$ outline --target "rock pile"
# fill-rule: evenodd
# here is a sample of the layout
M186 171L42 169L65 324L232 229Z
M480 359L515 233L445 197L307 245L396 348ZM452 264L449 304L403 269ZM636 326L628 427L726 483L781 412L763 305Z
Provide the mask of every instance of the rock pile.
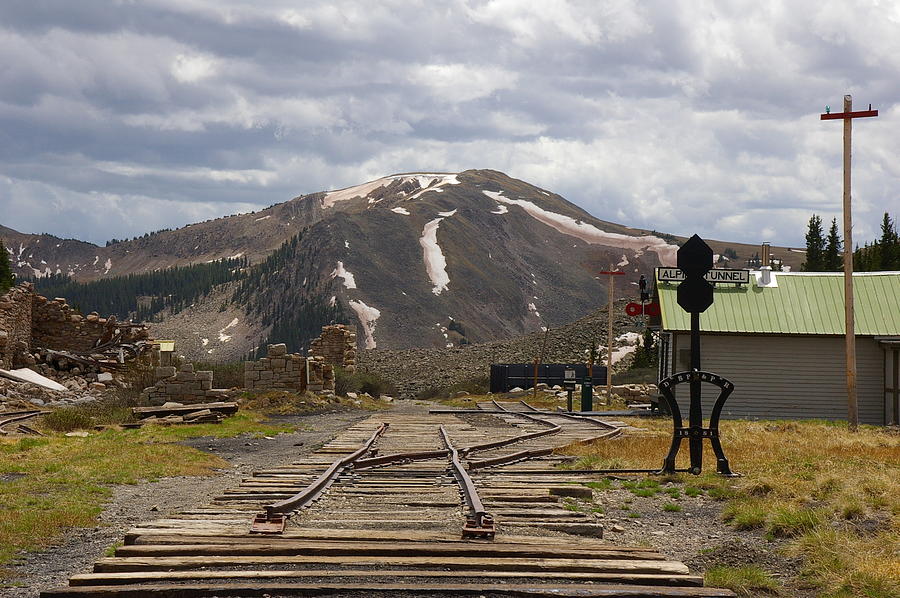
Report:
M512 339L445 349L367 350L360 352L359 368L364 371L371 371L393 382L404 398L412 397L429 388L442 388L478 378L488 378L491 363L531 363L541 352L544 341L544 332L538 332L525 336ZM606 345L607 323L606 309L601 309L575 322L548 332L543 363L587 363L591 346ZM635 319L624 315L625 299L615 307L615 314L623 314L614 318L614 336L619 337L626 332L636 330ZM629 356L613 364L616 371L626 369L632 358ZM602 365L605 361L605 349L598 362Z
M351 374L356 370L357 360L356 330L344 324L323 326L321 335L311 343L308 352L310 356L323 356L326 364L336 367L342 367Z

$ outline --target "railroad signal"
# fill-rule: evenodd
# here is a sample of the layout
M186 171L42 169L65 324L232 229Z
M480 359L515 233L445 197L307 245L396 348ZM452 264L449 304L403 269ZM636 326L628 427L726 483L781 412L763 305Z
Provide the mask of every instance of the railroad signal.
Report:
M677 251L677 267L684 273L685 279L679 285L677 292L677 303L686 311L690 313L701 313L713 304L713 288L704 278L707 272L712 269L713 261L713 251L696 233Z
M714 373L701 371L700 346L700 314L711 306L714 300L713 286L704 278L713 267L713 253L711 249L696 233L677 251L677 266L684 276L677 289L677 303L691 315L690 371L675 373L659 383L661 395L668 405L673 416L674 430L670 450L664 461L661 473L674 473L676 457L683 439L688 440L690 459L689 473L698 475L702 472L703 438L709 439L717 459L717 471L724 475L736 475L731 470L720 443L718 432L718 422L724 402L735 388L731 382ZM701 396L703 382L714 384L720 388L720 393L713 408L708 429L704 429ZM684 428L679 407L674 395L674 387L681 383L689 383L690 393L689 426Z

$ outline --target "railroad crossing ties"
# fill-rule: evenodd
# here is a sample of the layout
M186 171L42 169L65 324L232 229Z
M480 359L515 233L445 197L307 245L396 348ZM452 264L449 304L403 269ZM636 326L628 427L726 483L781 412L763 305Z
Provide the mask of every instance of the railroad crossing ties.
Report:
M97 596L137 597L290 596L336 595L345 596L502 596L713 597L735 596L731 591L704 587L683 563L670 560L652 548L619 546L601 541L602 528L591 515L564 509L549 489L593 478L584 474L557 474L561 458L550 454L553 447L618 435L622 424L536 411L524 405L480 404L481 413L379 413L353 426L322 447L292 464L258 471L210 504L132 528L114 555L95 562L93 573L74 575L67 586L41 593L42 598Z

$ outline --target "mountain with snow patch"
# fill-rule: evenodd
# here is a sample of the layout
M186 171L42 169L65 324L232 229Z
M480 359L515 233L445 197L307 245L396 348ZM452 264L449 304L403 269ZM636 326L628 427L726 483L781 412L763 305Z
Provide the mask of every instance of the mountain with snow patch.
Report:
M554 193L491 170L470 170L459 173L409 173L392 175L349 188L301 196L255 213L220 218L103 247L0 229L18 273L34 276L60 272L84 281L239 256L250 258L253 283L237 281L218 289L204 301L215 302L215 310L199 301L177 317L178 326L161 323L159 336L175 336L182 350L198 358L236 358L263 341L276 342L296 328L313 331L333 318L355 323L362 348L450 347L511 337L568 323L606 303L606 280L598 280L598 272L614 267L624 270L617 296L635 296L638 276L651 274L656 265L675 265L676 239L600 220ZM311 337L305 332L295 344ZM195 320L197 330L184 325Z

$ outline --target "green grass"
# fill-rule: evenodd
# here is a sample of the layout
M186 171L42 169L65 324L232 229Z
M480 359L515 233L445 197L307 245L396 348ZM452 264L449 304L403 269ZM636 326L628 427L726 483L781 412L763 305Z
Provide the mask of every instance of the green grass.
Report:
M681 512L682 510L681 505L674 503L665 503L662 507L663 511L668 512Z
M732 589L738 596L757 596L761 593L768 594L777 594L780 586L779 582L764 570L756 566L751 565L738 567L722 566L711 567L704 575L704 586Z
M581 485L596 490L607 490L611 489L613 485L611 479L605 478L599 481L581 482Z
M227 467L227 463L216 456L182 445L178 441L193 437L210 436L220 438L244 434L273 435L290 428L263 424L259 415L242 412L221 423L164 427L151 426L130 430L107 429L82 438L53 434L40 438L0 439L0 474L19 473L25 475L0 484L0 566L9 563L18 552L43 549L57 541L66 528L93 526L111 492L111 486L180 475L212 475L215 469ZM0 580L5 576L0 569Z
M684 494L690 497L694 498L703 495L703 491L699 488L692 486L686 486L684 489Z
M641 513L635 511L631 511L627 513L627 517L632 518L640 518L642 517Z

